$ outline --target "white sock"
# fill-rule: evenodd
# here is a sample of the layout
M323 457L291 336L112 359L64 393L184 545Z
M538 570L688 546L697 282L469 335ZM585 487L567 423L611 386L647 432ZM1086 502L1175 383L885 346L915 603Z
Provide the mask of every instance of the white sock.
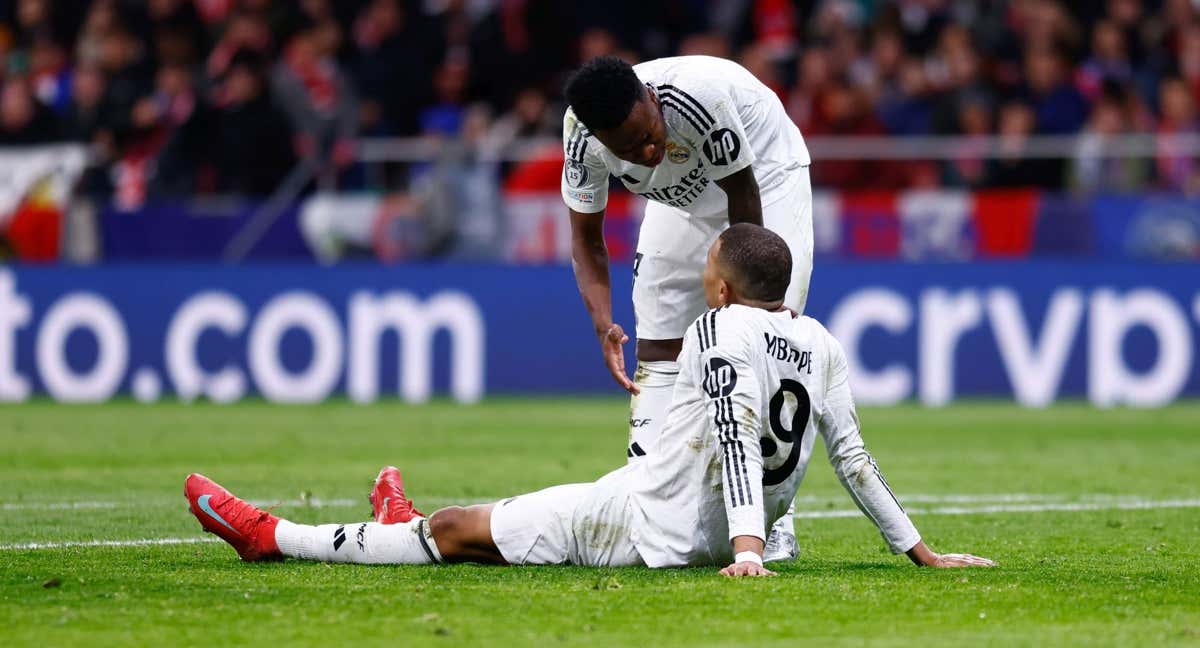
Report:
M631 397L630 433L629 438L630 444L627 450L627 458L631 462L646 454L660 436L671 400L675 382L679 372L679 364L674 361L639 361L633 382L642 390L640 394Z
M441 563L442 559L434 541L425 518L417 518L407 523L384 525L373 522L344 524L329 524L317 526L295 524L285 520L279 520L275 534L276 542L282 554L288 557L327 562L370 564L420 564Z

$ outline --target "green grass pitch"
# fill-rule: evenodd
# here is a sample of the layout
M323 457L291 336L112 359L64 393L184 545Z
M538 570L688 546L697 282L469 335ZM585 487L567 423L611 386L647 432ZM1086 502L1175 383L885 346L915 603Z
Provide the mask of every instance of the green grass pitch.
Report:
M248 499L280 503L275 512L301 522L352 522L367 518L366 493L378 467L390 462L402 467L410 495L427 511L446 504L488 500L560 483L591 480L624 461L626 403L619 399L510 400L465 407L452 404L284 407L253 403L224 407L204 404L64 406L41 402L0 407L0 646L125 645L539 645L649 646L768 645L1200 645L1200 405L1184 404L1157 411L1097 410L1074 404L1034 412L1000 404L970 403L935 411L906 406L863 410L864 435L880 466L934 550L975 552L1000 561L994 570L925 570L887 552L875 529L853 507L833 476L820 445L799 499L802 557L771 579L730 581L708 568L655 571L640 569L349 566L308 563L242 564L225 544L190 541L202 536L182 497L183 480L190 471L202 471ZM128 546L134 539L181 539L187 543Z

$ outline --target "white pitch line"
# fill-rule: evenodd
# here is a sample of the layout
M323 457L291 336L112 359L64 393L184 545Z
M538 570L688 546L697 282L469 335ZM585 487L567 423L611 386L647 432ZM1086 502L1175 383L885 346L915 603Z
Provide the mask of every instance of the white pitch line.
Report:
M1162 509L1183 508L1200 508L1200 499L1152 500L1130 500L1106 502L1066 502L1062 503L1002 505L975 507L944 507L929 509L918 513L937 515L956 515L1017 512L1084 511Z
M82 501L80 502L30 502L8 503L0 504L0 510L62 510L120 508L122 504L115 502Z
M1056 503L1004 504L974 507L955 507L909 508L908 513L916 515L963 515L1001 513L1075 512L1117 510L1137 510L1191 508L1200 508L1200 499L1149 500L1127 499L1107 502L1068 502ZM72 541L31 543L0 545L0 551L9 551L72 548L153 546L218 542L218 538L208 537L169 538L151 539ZM841 509L837 510L797 511L794 517L806 519L821 519L855 517L863 514L856 509Z
M88 501L10 502L0 503L0 510L53 510L110 509L136 508L150 506L187 506L184 500L170 500L157 499L148 501ZM369 507L368 499L364 498L302 499L254 499L246 501L261 508L272 507L318 508ZM471 499L467 498L432 498L421 498L423 504L438 506L465 505L499 501L505 497Z
M48 542L0 545L0 550L6 551L51 549L85 547L122 547L168 545L191 544L219 542L220 538L210 537L185 537L181 538L153 538L126 540L103 540Z
M1039 512L1069 512L1119 510L1134 510L1188 508L1200 508L1200 499L1164 500L1141 500L1130 499L1107 502L1072 502L1029 504L1003 504L973 507L963 507L905 508L908 513L914 515L964 515L998 513ZM809 519L856 517L863 514L855 508L845 510L813 511L796 511L795 517Z

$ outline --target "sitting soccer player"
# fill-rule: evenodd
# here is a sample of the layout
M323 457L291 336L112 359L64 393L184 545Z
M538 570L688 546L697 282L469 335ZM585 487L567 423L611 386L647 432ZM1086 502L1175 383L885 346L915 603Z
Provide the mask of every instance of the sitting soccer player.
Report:
M563 485L485 505L444 508L425 518L405 495L398 470L390 467L380 472L371 496L376 522L314 526L294 524L253 507L201 475L189 475L184 489L192 511L204 529L225 539L247 561L288 557L333 562L415 564L463 561L502 564L646 565L652 567L723 565L722 575L771 575L762 562L765 534L793 500L812 453L816 434L821 435L836 473L856 504L876 524L893 552L905 552L916 564L945 567L994 565L990 560L965 554L935 554L923 542L864 447L848 383L846 362L840 344L814 319L797 316L782 306L792 264L786 242L776 234L758 225L737 224L725 231L709 250L703 281L710 310L690 325L680 357L681 371L663 433L645 461L628 464L593 483Z

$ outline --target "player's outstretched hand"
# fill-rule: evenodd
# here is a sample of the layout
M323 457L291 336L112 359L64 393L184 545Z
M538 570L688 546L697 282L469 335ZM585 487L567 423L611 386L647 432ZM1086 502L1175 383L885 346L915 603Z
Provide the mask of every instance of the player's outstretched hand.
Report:
M998 566L996 562L986 558L964 553L949 553L945 554L939 554L932 566L942 568L971 567L993 567Z
M629 337L625 334L621 325L613 323L605 332L600 335L600 341L606 365L613 377L621 387L632 394L639 394L640 390L628 377L625 367L624 354L622 346L629 341Z
M996 567L997 563L989 559L965 553L956 553L938 554L934 552L922 541L918 541L916 545L909 549L906 553L915 564L922 566L944 568L969 567Z
M720 570L720 574L727 577L760 576L773 576L777 573L767 569L763 566L754 562L748 561L744 561L732 564Z

